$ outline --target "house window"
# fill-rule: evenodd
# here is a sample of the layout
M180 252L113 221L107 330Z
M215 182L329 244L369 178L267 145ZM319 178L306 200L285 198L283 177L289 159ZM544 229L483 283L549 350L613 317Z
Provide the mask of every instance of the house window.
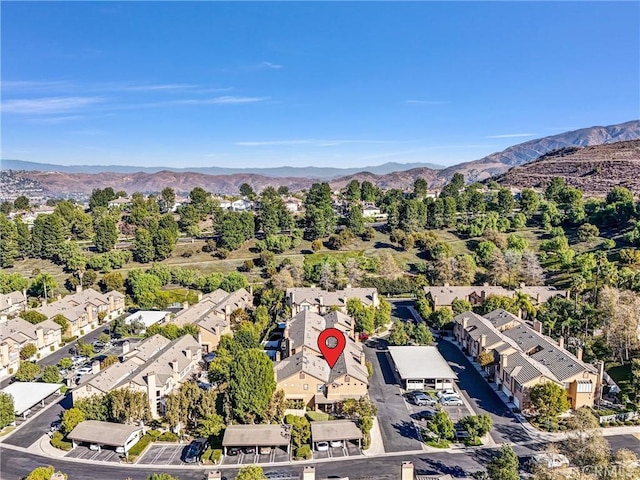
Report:
M304 384L303 386L303 390L307 390L309 389L309 385L308 384Z

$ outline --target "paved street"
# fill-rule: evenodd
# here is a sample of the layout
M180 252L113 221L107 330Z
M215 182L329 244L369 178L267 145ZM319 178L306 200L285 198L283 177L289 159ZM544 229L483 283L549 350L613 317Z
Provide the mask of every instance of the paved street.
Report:
M53 405L37 416L34 416L39 412L34 408L32 409L34 417L30 418L7 438L2 441L8 444L27 448L40 439L42 435L48 432L52 422L58 419L60 414L64 409L65 402L70 401L70 399L62 398L60 402Z
M630 434L628 435L623 435L609 436L605 437L614 451L623 448L630 450L634 452L640 457L640 435L634 435Z
M422 450L422 443L406 405L399 386L396 382L395 375L384 350L379 350L375 347L364 346L366 359L373 364L373 374L370 380L369 395L378 407L378 419L386 452L397 452Z

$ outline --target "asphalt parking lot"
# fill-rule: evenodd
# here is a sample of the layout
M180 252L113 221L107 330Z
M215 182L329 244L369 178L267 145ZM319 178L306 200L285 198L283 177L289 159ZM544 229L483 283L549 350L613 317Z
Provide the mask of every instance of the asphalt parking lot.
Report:
M313 451L313 458L316 459L337 458L353 456L359 456L363 454L359 447L355 443L351 442L347 442L341 447L331 447L326 451Z
M150 445L144 454L136 463L141 464L168 465L178 465L183 464L181 458L183 450L189 445L187 444L157 444L153 445Z
M106 462L120 463L121 459L119 454L116 453L114 449L106 448L102 448L101 451L94 451L89 449L88 446L82 445L70 451L65 457Z
M412 418L415 418L415 414L422 411L431 409L442 408L449 416L454 423L456 423L462 418L469 415L475 415L475 413L469 406L466 400L460 396L465 404L461 406L443 406L439 404L436 407L420 406L415 405L409 402L405 395L405 402ZM424 425L427 423L418 421L418 424ZM459 393L458 389L455 390Z

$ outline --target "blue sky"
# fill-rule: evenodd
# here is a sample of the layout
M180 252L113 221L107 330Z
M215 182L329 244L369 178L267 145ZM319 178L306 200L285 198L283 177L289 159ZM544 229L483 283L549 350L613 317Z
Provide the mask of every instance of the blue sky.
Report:
M255 3L183 2L3 2L1 8L2 158L65 164L98 164L259 167L276 166L368 166L393 161L449 164L476 159L514 144L583 127L612 124L640 118L640 5L636 2L406 2L259 2Z

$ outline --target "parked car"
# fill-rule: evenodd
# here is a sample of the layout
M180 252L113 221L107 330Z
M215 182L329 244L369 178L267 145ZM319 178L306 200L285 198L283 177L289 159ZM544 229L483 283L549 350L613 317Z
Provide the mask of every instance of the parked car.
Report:
M239 453L239 449L235 448L227 448L226 453L227 456L237 456Z
M316 451L328 451L329 447L329 443L324 441L320 442L316 442Z
M262 455L266 455L271 454L272 450L272 448L267 446L263 446L265 447L260 447L259 452Z
M428 395L423 392L417 391L409 393L408 397L409 401L414 404L420 406L435 406L437 403L437 401Z
M76 371L76 374L79 376L85 375L90 373L93 371L92 367L82 367Z
M242 452L245 454L255 454L256 450L254 447L244 447L243 449L242 447Z
M426 409L415 414L415 418L419 420L428 420L434 418L437 412L437 410L431 409Z
M207 447L207 440L203 438L199 438L191 442L191 443L185 450L183 456L182 461L186 463L194 463L199 461L200 457Z
M335 441L330 441L330 447L335 448L339 448L343 447L343 442L338 440L333 440Z
M120 446L115 449L115 450L118 454L122 455L126 453L125 450L124 446Z
M462 400L457 396L450 396L448 397L441 397L440 401L442 405L451 406L462 406L463 404Z
M459 397L460 396L455 390L451 389L445 389L437 392L437 394L438 398L455 396Z
M456 429L454 432L454 438L457 440L462 440L466 439L470 437L470 434L465 430L460 429Z
M90 444L89 447L90 450L95 451L99 451L100 449L100 445L96 444Z

